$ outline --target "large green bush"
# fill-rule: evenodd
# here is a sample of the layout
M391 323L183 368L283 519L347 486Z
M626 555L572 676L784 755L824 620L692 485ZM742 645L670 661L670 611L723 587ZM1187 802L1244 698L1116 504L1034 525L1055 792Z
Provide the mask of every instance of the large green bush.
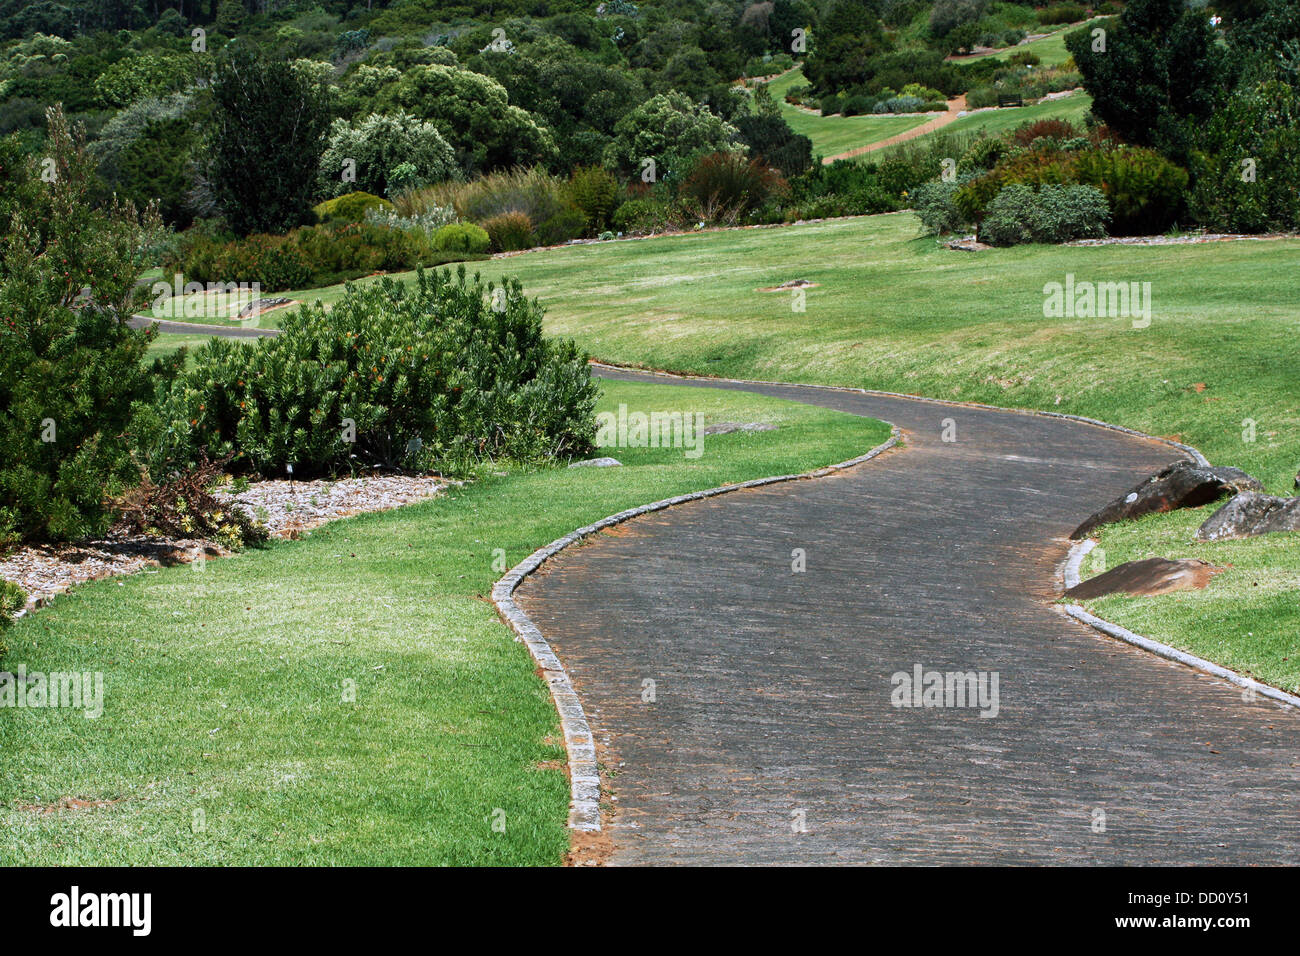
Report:
M1294 84L1272 79L1238 88L1224 109L1199 126L1193 136L1192 171L1196 180L1189 203L1195 219L1213 229L1237 232L1300 229L1300 94Z
M490 246L490 237L486 230L472 223L450 223L439 228L434 235L433 242L437 250L450 253L466 253L477 254L486 252Z
M1188 180L1187 171L1148 148L1103 146L1076 150L1063 149L1049 144L1018 152L998 163L993 169L964 185L953 198L967 221L981 222L990 203L1010 184L1023 184L1031 186L1080 184L1096 187L1106 196L1111 208L1111 232L1117 235L1152 234L1162 232L1175 221L1181 210Z
M541 306L525 296L516 280L498 288L466 276L463 265L457 272L421 273L411 287L387 279L364 287L350 286L328 314L319 303L286 317L280 336L255 342L215 340L196 351L194 366L163 385L153 407L141 410L146 456L153 470L194 464L205 449L212 456L234 455L230 467L280 477L291 464L296 476L326 475L379 466L418 470L458 471L489 458L536 460L588 451L595 435L593 411L597 391L584 356L571 341L543 337Z
M128 434L131 403L147 394L149 382L142 360L152 333L133 331L119 320L128 307L147 230L158 227L156 215L147 214L143 222L131 207L93 205L94 173L80 130L71 131L60 109L50 109L47 154L52 161L53 181L46 181L22 157L13 139L0 141L0 219L7 227L0 235L0 546L21 539L72 539L102 533L109 523L108 496L138 479Z
M328 142L320 161L319 185L323 192L333 196L357 190L381 196L390 195L398 189L408 189L440 182L458 174L459 170L453 150L433 123L421 121L409 113L399 111L391 115L371 114L353 124L338 118L329 129ZM403 164L409 164L410 169L399 172ZM350 172L353 178L344 178Z
M1101 237L1105 235L1105 223L1110 213L1106 199L1100 191L1090 186L1072 185L1045 185L1037 190L1022 184L1012 184L1005 187L990 204L979 231L980 239L995 245L1014 245L1022 243L1058 243L1077 239Z

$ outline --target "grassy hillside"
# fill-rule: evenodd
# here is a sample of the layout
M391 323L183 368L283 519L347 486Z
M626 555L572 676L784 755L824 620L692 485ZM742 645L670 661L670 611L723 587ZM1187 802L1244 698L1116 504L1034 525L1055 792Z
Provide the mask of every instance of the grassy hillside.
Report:
M806 82L801 68L797 67L768 82L770 92L779 105L783 116L794 132L811 138L814 156L830 156L883 140L920 125L928 120L929 116L870 116L864 115L848 117L837 115L825 117L799 108L785 101L786 91Z

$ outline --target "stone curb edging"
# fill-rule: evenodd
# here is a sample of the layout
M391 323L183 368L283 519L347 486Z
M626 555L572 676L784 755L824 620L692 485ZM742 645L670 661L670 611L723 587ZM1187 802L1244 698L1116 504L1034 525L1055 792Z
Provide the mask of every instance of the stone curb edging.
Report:
M1125 642L1167 659L1219 678L1290 707L1300 708L1300 697L1291 694L1189 653L1138 634L1093 615L1078 604L1068 604L1061 608L1063 613L1109 636ZM1096 540L1088 539L1073 543L1063 567L1063 579L1066 590L1080 583L1079 570L1083 559L1097 544Z
M806 473L766 477L681 495L623 511L576 530L539 549L504 575L493 587L491 597L500 614L526 646L543 674L560 716L568 758L571 786L571 801L568 825L572 830L600 832L600 779L594 738L580 700L563 665L537 626L514 602L513 593L528 576L534 573L550 558L564 549L596 533L634 518L688 502L701 500L736 491L790 481L820 478L868 461L899 444L902 432L891 424L892 435L888 440L860 456Z
M724 378L720 377L694 376L618 365L606 362L592 361L591 365L612 370L651 375L685 381L722 382L737 384L787 387L799 389L814 389L880 396L948 406L975 408L1000 412L1052 418L1079 422L1165 444L1182 452L1204 467L1209 467L1209 462L1198 449L1175 440L1152 435L1122 426L1087 417L1043 410L1010 408L974 402L929 397L857 387Z

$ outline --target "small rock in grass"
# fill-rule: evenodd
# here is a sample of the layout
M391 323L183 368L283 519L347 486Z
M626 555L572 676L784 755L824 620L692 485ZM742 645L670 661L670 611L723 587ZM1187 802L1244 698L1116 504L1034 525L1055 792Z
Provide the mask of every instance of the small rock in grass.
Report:
M1288 498L1244 491L1213 513L1198 529L1195 536L1198 540L1212 541L1243 538L1278 532L1300 532L1300 497Z
M621 466L621 462L611 457L599 457L570 463L568 468L589 467L608 467Z
M1090 599L1116 593L1135 595L1155 595L1185 590L1201 589L1208 585L1212 576L1225 570L1198 559L1179 559L1151 558L1139 561L1125 563L1087 580L1066 591L1065 596L1078 599Z

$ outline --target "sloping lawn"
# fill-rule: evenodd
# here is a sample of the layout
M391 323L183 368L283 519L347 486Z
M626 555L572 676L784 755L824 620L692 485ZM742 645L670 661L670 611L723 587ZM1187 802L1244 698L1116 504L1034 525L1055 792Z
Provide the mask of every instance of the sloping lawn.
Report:
M927 122L932 116L863 115L847 117L841 115L823 116L801 109L785 101L785 94L793 87L806 83L802 68L798 66L768 82L769 90L779 107L783 116L794 132L812 139L814 156L831 156L886 139Z
M487 597L502 568L575 527L646 501L754 477L805 470L858 455L884 440L889 430L879 422L741 393L606 383L602 409L700 411L707 421L769 421L779 429L705 438L701 457L688 460L681 449L608 448L624 468L488 469L480 480L433 501L326 525L304 538L222 559L91 583L18 623L9 634L11 670L103 672L104 712L95 720L73 710L0 709L0 817L3 821L0 864L93 865L138 864L559 864L568 846L564 750L553 705L523 645L515 643Z
M945 249L921 233L915 216L904 213L763 229L731 230L540 251L480 264L487 277L515 274L547 305L549 331L573 336L594 355L607 361L687 372L796 382L849 385L1085 415L1195 444L1215 463L1237 465L1258 476L1273 493L1289 493L1300 461L1300 411L1295 344L1300 333L1300 308L1293 285L1300 240L1250 241L1140 247L1021 247L972 253ZM1273 573L1248 584L1239 576L1220 575L1200 599L1172 597L1110 602L1105 611L1117 622L1178 646L1195 650L1203 634L1224 641L1244 640L1250 630L1231 623L1256 602L1300 603L1293 577ZM1150 282L1151 323L1136 329L1131 318L1045 318L1044 285L1068 277L1094 282ZM1284 682L1300 652L1300 633L1282 617L1268 634L1267 656L1251 666ZM796 278L810 280L805 312L796 312L790 292L757 292ZM1273 567L1275 547L1296 548L1296 537L1283 534L1280 544L1259 545L1261 559ZM1191 547L1186 536L1154 539L1169 545L1165 557L1179 557ZM1196 549L1210 561L1243 547L1218 543ZM294 295L331 301L343 291L336 287ZM1112 562L1125 551L1102 541ZM1211 648L1201 650L1218 661L1234 659ZM1255 441L1243 439L1253 421Z

